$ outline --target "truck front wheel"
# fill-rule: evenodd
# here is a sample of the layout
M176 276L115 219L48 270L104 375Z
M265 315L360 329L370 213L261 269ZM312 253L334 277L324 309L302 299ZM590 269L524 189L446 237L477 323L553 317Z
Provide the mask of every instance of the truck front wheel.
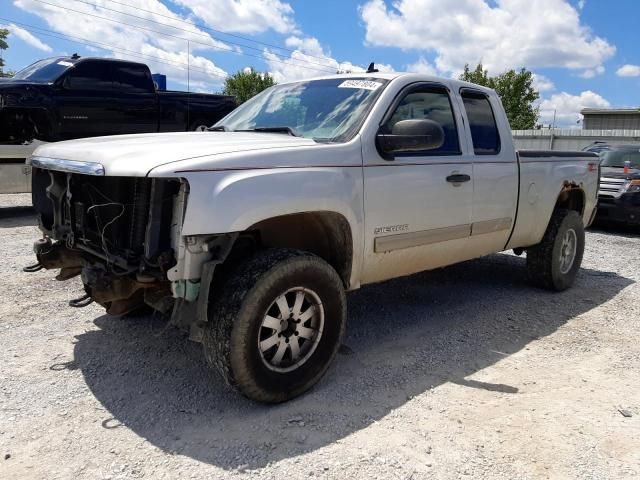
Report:
M203 340L206 358L222 375L228 383L250 399L271 403L283 402L301 394L313 386L325 373L336 354L345 330L346 312L346 299L341 279L333 268L319 257L305 252L287 249L271 249L259 253L235 269L227 278L223 286L210 305L210 316Z
M527 249L527 268L530 281L537 286L556 291L562 291L572 286L582 261L585 241L584 225L578 212L563 209L559 209L554 212L544 235L542 242L535 246Z

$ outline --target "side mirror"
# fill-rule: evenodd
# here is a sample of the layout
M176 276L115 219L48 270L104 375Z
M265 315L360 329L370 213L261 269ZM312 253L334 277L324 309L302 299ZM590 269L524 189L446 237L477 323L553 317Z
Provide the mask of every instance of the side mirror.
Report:
M378 133L376 139L378 148L384 155L389 156L397 153L412 152L417 152L436 149L441 147L444 143L445 139L444 131L440 124L434 121L425 119L411 119L399 121L394 125L390 134L384 133Z

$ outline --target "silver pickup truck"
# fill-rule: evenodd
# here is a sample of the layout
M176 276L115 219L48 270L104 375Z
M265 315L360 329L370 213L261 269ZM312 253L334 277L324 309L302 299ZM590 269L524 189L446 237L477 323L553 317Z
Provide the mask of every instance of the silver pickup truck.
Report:
M60 281L80 275L86 295L71 304L78 307L94 300L116 316L147 306L171 316L171 323L189 330L193 339L202 341L206 359L243 395L263 402L281 402L305 392L326 372L340 345L346 326L346 292L370 283L440 267L508 249L527 256L528 275L534 285L558 291L570 288L580 267L584 246L584 229L594 217L599 176L597 154L579 152L515 152L506 115L494 91L464 82L421 75L375 73L337 76L277 85L254 97L205 132L132 135L61 142L40 147L33 156L33 199L43 236L34 247L40 267L60 269Z

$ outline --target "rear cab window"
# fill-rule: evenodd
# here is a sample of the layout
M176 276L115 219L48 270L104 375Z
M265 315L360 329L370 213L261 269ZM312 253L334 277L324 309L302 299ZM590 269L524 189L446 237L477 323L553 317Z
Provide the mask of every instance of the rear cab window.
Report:
M494 113L487 95L482 92L470 89L463 89L460 91L468 121L473 144L474 152L477 155L496 155L500 153L501 146L499 133Z
M457 129L450 97L445 87L436 85L425 85L411 88L395 106L393 112L383 124L380 130L386 133L391 133L395 124L399 121L413 119L424 119L434 121L442 127L445 135L445 140L441 148L421 152L401 153L396 156L437 155L457 155L461 154Z
M131 63L116 63L114 66L114 85L117 90L126 93L149 93L154 91L152 79L148 70L145 66Z

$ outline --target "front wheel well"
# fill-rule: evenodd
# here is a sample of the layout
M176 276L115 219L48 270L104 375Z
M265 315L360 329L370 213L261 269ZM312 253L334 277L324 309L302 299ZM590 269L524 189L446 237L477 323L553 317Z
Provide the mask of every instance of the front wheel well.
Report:
M319 211L321 212L304 212L279 216L263 220L248 228L238 239L238 247L243 249L250 248L294 248L312 253L323 259L334 268L342 280L345 287L349 289L353 257L353 243L351 229L348 221L343 215L333 212Z

